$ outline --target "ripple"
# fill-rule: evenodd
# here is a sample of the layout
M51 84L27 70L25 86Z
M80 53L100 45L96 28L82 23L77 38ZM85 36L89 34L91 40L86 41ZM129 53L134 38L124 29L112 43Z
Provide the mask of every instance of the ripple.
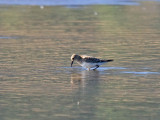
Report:
M129 68L121 67L98 67L100 68L96 69L96 71L100 71L100 72L108 70L124 70ZM79 66L74 66L76 67L58 67L61 69L65 70L65 69L77 71L85 71L86 70L87 72L87 69ZM91 69L91 71L92 71L92 70Z
M14 39L18 37L14 37L4 36L0 36L0 39Z
M156 75L160 74L159 72L155 72L145 71L138 71L140 72L134 71L125 71L128 70L133 70L134 68L119 67L98 67L100 68L96 69L96 71L103 72L109 70L116 70L116 73L124 74L128 74L141 75L146 75L153 74L155 75L158 74ZM74 66L76 67L58 67L64 70L65 72L67 68L69 71L71 70L75 72L77 71L81 72L79 71L86 71L88 70L84 68L79 66ZM150 68L140 68L137 70L150 70Z
M123 70L128 68L122 67L101 67L97 69L100 70L104 70L102 71L107 70Z
M160 74L159 72L154 72L144 71L140 72L132 71L124 71L120 73L133 74L145 75L152 74Z

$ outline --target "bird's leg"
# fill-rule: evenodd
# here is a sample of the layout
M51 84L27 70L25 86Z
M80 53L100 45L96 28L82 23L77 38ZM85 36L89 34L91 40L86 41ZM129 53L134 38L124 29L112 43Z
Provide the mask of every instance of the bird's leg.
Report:
M97 67L92 70L96 70L99 66L100 65L96 65L96 66Z

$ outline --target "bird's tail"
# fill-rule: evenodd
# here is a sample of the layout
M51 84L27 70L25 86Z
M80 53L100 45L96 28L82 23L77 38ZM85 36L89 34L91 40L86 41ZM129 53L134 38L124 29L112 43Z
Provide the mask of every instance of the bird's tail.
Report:
M111 62L115 60L112 59L108 59L110 60L101 60L101 62Z

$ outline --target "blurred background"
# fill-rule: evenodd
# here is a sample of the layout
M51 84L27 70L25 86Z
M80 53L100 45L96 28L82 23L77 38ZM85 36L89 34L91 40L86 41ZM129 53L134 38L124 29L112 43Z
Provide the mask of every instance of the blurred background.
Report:
M156 120L160 119L160 58L160 0L96 0L31 0L0 0L0 120L26 120L30 119L35 120L71 120L73 119L80 120ZM70 64L70 58L73 53L79 54L83 54L105 59L114 59L114 62L109 63L102 66L95 71L87 71L75 63L71 69Z

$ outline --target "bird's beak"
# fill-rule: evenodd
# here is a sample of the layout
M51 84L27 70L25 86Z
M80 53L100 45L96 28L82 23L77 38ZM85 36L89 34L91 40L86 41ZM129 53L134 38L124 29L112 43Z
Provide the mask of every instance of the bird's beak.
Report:
M72 65L74 61L71 62L71 68L72 66Z

